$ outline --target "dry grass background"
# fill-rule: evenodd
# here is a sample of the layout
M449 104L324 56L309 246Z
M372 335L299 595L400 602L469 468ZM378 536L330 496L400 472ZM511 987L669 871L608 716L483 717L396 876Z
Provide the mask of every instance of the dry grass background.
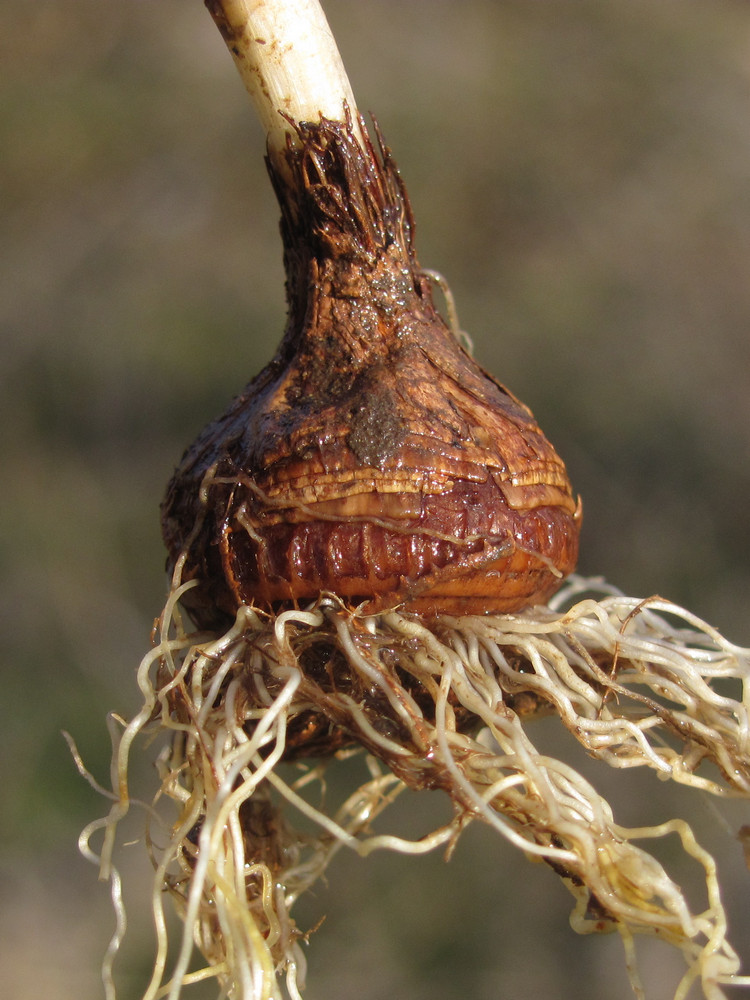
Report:
M96 967L112 926L105 891L74 849L77 830L103 806L75 774L59 731L69 728L98 776L107 775L106 711L136 708L133 672L165 593L157 512L162 489L183 447L270 356L283 327L283 282L275 207L264 175L261 138L235 70L200 0L43 0L0 9L5 91L0 114L0 175L3 257L0 267L0 424L3 428L2 615L2 756L0 974L7 997L87 1000L101 995ZM417 217L419 258L448 277L478 358L529 404L565 459L586 506L581 571L604 575L631 594L660 593L692 608L739 642L750 644L750 335L750 7L738 0L331 0L325 4L362 108L375 111L408 183ZM312 945L310 1000L407 996L412 1000L544 996L616 1000L629 996L617 941L576 939L567 927L568 898L551 875L480 830L469 832L453 860L341 857L302 915L307 925L328 914ZM692 801L697 826L726 860L735 944L749 954L748 879L736 842L702 799L674 798L651 780L593 769L595 784L613 791L623 823L669 813ZM123 982L123 1000L135 998L148 961L147 927L136 926ZM657 998L669 995L660 978L670 963L649 951Z

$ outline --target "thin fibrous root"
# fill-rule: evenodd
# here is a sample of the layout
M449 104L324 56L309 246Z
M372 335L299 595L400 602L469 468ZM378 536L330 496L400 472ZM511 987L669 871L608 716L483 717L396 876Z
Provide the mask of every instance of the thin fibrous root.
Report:
M480 818L526 854L546 860L576 896L573 924L580 932L618 930L624 941L635 995L644 996L635 964L632 935L651 934L681 949L688 968L674 995L682 1000L696 979L709 1000L725 997L721 984L747 985L729 943L714 861L680 818L649 828L627 829L617 824L607 803L572 767L538 752L530 737L528 720L553 711L589 752L617 768L647 766L666 778L722 796L746 796L750 787L749 716L750 651L735 646L689 612L658 598L642 601L625 597L600 583L572 577L549 606L503 616L426 619L393 611L365 618L330 595L309 607L270 615L244 606L224 636L189 634L178 601L191 584L174 585L153 647L138 672L144 707L116 738L111 778L116 801L107 817L84 830L81 843L112 883L118 926L104 971L109 994L115 996L111 965L126 925L113 858L117 827L129 807L129 771L136 740L162 738L158 764L161 783L151 808L148 841L155 869L152 900L157 940L153 976L143 998L178 997L186 984L213 975L230 997L258 1000L281 997L278 975L284 973L288 995L299 998L304 978L302 937L289 912L296 899L318 879L342 845L365 855L378 848L416 854L452 845L465 824ZM455 804L451 822L414 842L388 834L374 822L404 789L442 788ZM634 843L674 835L704 871L705 908L692 913L683 891L647 851ZM366 768L360 787L338 806L327 801L325 772L343 757L359 753ZM175 967L167 973L166 893L175 900L184 923ZM300 812L319 832L301 834L291 822ZM196 943L207 963L202 972L188 972ZM88 845L92 834L104 828L104 845L97 853Z

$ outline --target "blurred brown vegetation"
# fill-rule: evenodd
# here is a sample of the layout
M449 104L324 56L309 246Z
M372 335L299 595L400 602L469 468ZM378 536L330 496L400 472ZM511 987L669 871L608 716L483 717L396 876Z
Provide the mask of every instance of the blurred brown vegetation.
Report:
M70 729L99 778L107 772L106 711L132 712L137 703L133 673L165 594L157 510L162 489L184 446L270 356L284 326L284 301L276 212L262 163L262 139L241 85L201 0L43 0L0 10L5 87L0 116L2 411L4 473L2 537L3 805L0 818L4 912L0 920L0 975L14 998L98 998L98 961L112 927L105 891L74 849L77 831L104 806L75 774L59 730ZM586 509L581 568L640 596L657 592L691 607L739 642L750 643L747 611L750 577L750 7L742 0L330 0L325 4L362 108L375 111L412 194L421 262L446 274L479 360L529 404L567 462ZM547 870L522 864L512 848L477 830L453 860L341 857L305 914L308 926L331 914L313 942L310 997L423 998L628 997L618 943L576 939L565 924L569 901ZM641 822L633 777L597 772L597 784L618 786L623 821ZM135 954L122 998L134 998L149 956ZM719 830L720 851L740 853L729 832ZM735 906L747 893L747 872L739 869ZM699 828L716 822L699 802ZM748 938L747 921L733 937Z

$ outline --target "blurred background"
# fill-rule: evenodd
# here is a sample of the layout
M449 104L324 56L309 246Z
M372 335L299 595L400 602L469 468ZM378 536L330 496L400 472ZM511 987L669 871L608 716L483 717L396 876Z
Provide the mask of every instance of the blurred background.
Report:
M165 594L158 508L163 488L184 447L271 356L285 322L278 217L263 167L263 141L233 64L200 0L40 0L0 9L5 96L0 113L0 177L3 256L0 266L0 419L4 465L2 545L2 755L0 973L8 997L88 1000L102 996L97 967L113 927L106 888L75 850L79 829L107 807L77 775L60 732L69 729L95 775L106 782L110 749L104 715L138 708L134 672ZM420 262L447 276L478 359L528 404L564 458L586 510L580 567L640 597L658 593L689 606L739 643L750 644L750 382L750 6L740 0L330 0L325 5L362 109L375 111L413 197ZM309 1000L534 997L623 1000L630 996L618 941L575 937L566 924L571 901L549 870L524 863L512 848L480 829L468 831L453 860L341 857L298 916L303 928L328 915L312 942ZM592 767L586 773L612 797L620 821L639 824L685 811L723 859L735 946L750 956L749 876L734 835L742 815L657 785L653 778ZM121 1000L136 1000L151 962L148 925L136 916L122 969ZM645 974L657 999L671 995L680 960L645 949ZM145 872L142 850L133 847L134 889ZM538 730L554 746L554 719Z

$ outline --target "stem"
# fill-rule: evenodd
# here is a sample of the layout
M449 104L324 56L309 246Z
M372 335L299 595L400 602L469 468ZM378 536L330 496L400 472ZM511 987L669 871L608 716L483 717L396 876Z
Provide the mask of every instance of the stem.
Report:
M230 50L265 130L270 154L275 160L288 141L297 142L297 138L287 119L297 122L317 122L323 117L336 121L345 121L348 107L357 137L361 140L354 97L332 33L318 0L206 0L206 5Z

